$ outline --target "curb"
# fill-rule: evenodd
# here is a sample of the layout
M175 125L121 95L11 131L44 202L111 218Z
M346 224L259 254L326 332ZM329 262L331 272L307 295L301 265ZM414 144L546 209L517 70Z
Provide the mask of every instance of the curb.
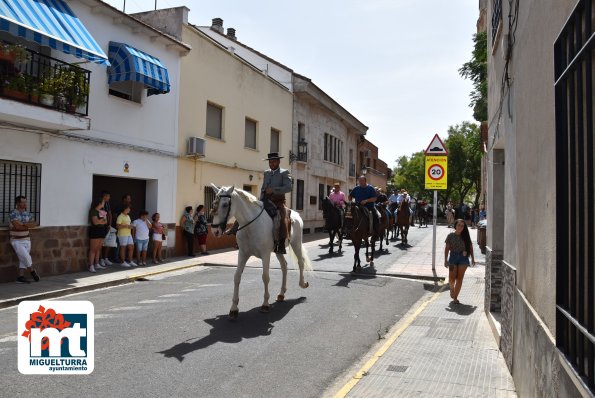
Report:
M184 265L164 270L143 273L141 274L121 277L121 278L103 282L89 284L82 286L76 286L68 288L39 293L0 301L0 309L10 308L17 305L23 301L35 301L66 296L67 295L95 290L133 283L137 281L138 279L160 274L177 271L194 267L203 266L207 264L201 263L196 264Z

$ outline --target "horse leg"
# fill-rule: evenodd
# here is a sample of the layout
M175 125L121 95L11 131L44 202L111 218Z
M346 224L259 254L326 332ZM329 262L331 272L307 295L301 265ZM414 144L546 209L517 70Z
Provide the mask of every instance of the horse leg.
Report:
M287 272L288 268L287 266L287 262L285 258L282 254L276 254L277 258L280 263L281 268L282 272L282 282L280 292L276 300L278 302L283 302L285 297L285 294L287 290Z
M354 246L354 259L353 272L357 272L357 268L361 268L361 261L359 256L359 252L361 247L361 242L354 242L356 241L353 242Z
M300 273L299 278L299 286L304 289L309 287L309 283L305 281L304 276L304 272L306 261L309 265L309 259L305 256L307 256L305 248L302 242L302 235L300 230L299 235L294 233L294 238L291 239L290 243L292 250L296 256L298 261L298 265ZM307 269L312 270L311 264Z
M263 266L262 280L264 285L264 298L263 303L261 307L260 312L264 313L268 313L270 311L269 298L270 297L269 293L268 286L270 279L269 273L270 259L270 253L269 256L264 255L262 260Z
M232 307L231 305L229 316L231 320L237 319L239 315L238 302L239 304L239 287L242 275L244 269L249 256L245 254L241 249L238 254L238 265L235 272L234 277L234 289L232 301Z
M329 228L329 252L327 253L331 254L333 253L334 243L334 238L335 234L333 229Z

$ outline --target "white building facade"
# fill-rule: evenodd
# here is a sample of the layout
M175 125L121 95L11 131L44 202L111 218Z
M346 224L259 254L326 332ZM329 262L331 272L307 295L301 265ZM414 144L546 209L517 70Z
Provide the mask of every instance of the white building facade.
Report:
M112 209L117 208L123 194L132 194L132 215L145 208L150 213L159 212L163 223L175 223L174 205L176 188L176 174L179 72L181 57L190 50L188 46L98 0L78 0L67 3L101 49L110 66L97 62L88 62L84 59L2 32L2 39L22 44L34 52L29 62L49 63L40 72L28 67L23 68L25 74L31 74L31 81L42 85L51 80L55 101L46 106L33 101L32 95L23 102L4 96L0 99L0 160L4 169L1 205L2 215L0 280L11 280L16 259L9 247L6 236L7 214L13 207L14 195L26 195L40 225L32 234L32 253L34 264L42 275L72 272L85 269L88 243L86 228L91 201L104 190L110 191ZM88 80L88 99L75 110L58 103L65 97L56 92L58 84L55 74L48 80L49 70L70 70L73 63L81 68ZM38 85L32 84L28 91L35 91Z

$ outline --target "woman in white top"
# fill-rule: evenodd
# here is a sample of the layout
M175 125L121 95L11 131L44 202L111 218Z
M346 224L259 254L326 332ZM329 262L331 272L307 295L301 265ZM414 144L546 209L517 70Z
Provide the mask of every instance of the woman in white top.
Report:
M139 219L136 219L132 224L134 231L136 247L137 259L138 264L142 266L146 266L146 258L149 240L149 233L152 226L150 221L147 219L148 213L146 210L142 210L139 215Z

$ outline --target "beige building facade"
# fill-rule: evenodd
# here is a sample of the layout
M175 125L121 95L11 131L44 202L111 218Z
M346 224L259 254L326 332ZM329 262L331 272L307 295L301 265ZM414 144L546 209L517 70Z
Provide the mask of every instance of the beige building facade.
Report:
M485 309L491 320L504 357L512 373L519 396L536 397L586 397L594 394L595 306L594 257L593 253L595 216L593 211L595 171L593 167L593 47L587 44L595 37L592 24L593 2L582 0L525 0L518 2L489 0L487 4L489 113L487 145L487 213L488 217Z
M268 76L254 66L189 23L187 19L188 10L185 6L141 14L144 20L180 39L192 47L192 51L182 60L181 75L178 153L176 208L180 216L185 206L196 206L201 203L210 209L214 196L210 184L242 188L259 196L264 170L268 168L268 163L262 160L271 152L279 152L284 158L281 162L281 168L289 168L288 154L291 147L293 97L289 89ZM216 239L209 239L208 248L216 247Z

